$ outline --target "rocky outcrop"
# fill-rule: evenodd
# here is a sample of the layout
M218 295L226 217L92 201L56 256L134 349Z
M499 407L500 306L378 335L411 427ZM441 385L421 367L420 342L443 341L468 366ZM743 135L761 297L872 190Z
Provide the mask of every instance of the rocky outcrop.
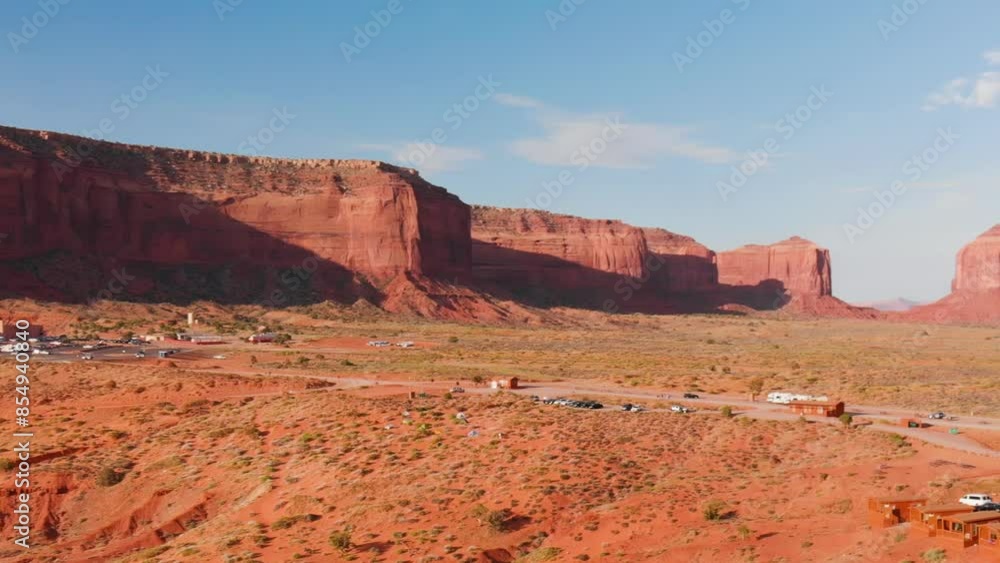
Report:
M998 224L961 249L957 258L956 274L952 285L953 291L991 291L1000 289L1000 224Z
M828 250L800 237L793 238L771 245L749 245L734 250L718 253L719 283L734 286L755 286L767 281L779 282L786 292L794 296L820 297L832 295L832 280L830 254Z
M27 260L58 253L93 257L105 267L134 263L135 270L155 278L135 286L180 284L191 273L213 268L215 275L231 276L232 272L277 270L266 291L282 290L284 270L295 270L292 278L327 297L370 297L400 275L448 279L468 277L471 252L469 208L454 195L423 180L415 171L371 161L256 158L100 142L67 135L0 127L0 232L6 235L0 247L0 260ZM236 285L221 290L232 294Z
M1000 323L1000 223L987 231L959 251L956 263L956 273L953 281L951 294L934 303L913 309L903 314L903 318L914 321L925 322L967 322L993 324Z
M700 292L711 291L718 286L719 280L716 253L690 237L673 233L664 229L642 228L648 250L655 258L651 267L661 266L651 275L659 287L665 292Z
M594 281L581 274L582 270L638 277L644 272L643 260L647 253L646 243L641 230L618 221L588 219L528 209L508 209L474 206L472 216L473 259L475 268L488 278L498 278L512 275L529 277L540 281L551 280L568 287L586 285ZM512 252L523 254L524 260L519 261L500 260Z

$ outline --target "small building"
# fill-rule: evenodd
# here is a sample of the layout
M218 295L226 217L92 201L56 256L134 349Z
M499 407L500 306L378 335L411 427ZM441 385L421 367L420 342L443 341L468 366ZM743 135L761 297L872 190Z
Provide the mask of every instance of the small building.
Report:
M891 527L908 521L910 516L910 509L915 506L927 503L927 498L910 496L889 496L887 497L873 497L868 499L868 522L874 529Z
M981 550L992 554L996 554L999 561L1000 559L1000 523L988 523L979 526L979 532L977 542Z
M830 401L815 400L811 401L794 401L788 404L793 413L802 416L809 416L838 417L845 413L845 404L841 401Z
M145 335L140 338L146 342L157 342L166 340L164 335L155 334L157 335Z
M911 507L910 512L909 520L912 524L914 530L923 530L927 536L934 536L936 532L938 519L947 516L964 513L970 513L974 510L970 506L959 503L948 503L946 504L940 504L920 505Z
M516 377L512 377L507 379L499 379L491 381L490 388L497 389L519 389L519 379Z
M977 544L980 537L980 528L990 524L1000 523L1000 511L985 511L981 512L959 513L941 517L937 521L935 536L960 542L964 548Z

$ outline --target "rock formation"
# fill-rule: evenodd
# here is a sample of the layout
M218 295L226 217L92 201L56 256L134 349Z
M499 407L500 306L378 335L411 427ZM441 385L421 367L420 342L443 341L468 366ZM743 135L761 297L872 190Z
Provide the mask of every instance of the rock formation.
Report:
M164 279L148 279L127 288L184 285L184 279L204 275L209 268L215 277L274 270L268 291L288 292L286 285L307 286L329 298L370 296L402 274L452 280L468 275L470 263L469 208L454 195L421 179L415 171L370 161L256 158L100 142L68 135L0 128L0 233L7 235L0 247L0 260L36 259L57 253L95 258L104 269L132 264L134 272ZM227 296L237 292L237 282L219 289ZM249 284L260 284L261 280L250 276Z
M958 255L956 273L952 286L953 291L969 291L974 292L1000 290L1000 224L998 224L961 249Z
M772 245L750 245L718 254L719 283L736 286L754 286L769 280L779 281L791 295L813 296L818 297L832 295L832 277L829 251L799 237L792 238Z
M1000 323L1000 224L998 224L961 249L956 260L956 273L953 281L951 294L936 302L925 306L915 308L905 313L903 318L923 322L955 322Z

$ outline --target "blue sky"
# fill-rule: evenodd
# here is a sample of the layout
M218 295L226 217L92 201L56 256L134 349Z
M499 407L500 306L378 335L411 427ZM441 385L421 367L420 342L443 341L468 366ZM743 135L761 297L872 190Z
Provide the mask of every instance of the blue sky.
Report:
M112 125L104 136L114 141L292 157L371 158L411 165L470 203L517 207L536 205L555 212L621 220L688 234L716 250L802 235L832 250L835 294L854 301L901 297L930 301L948 292L958 248L1000 221L1000 163L996 133L1000 124L1000 4L987 0L827 1L716 0L692 2L580 0L493 3L397 0L343 2L238 0L150 2L51 0L59 9L50 18L35 0L0 4L0 61L5 71L0 87L0 124L81 134ZM737 188L733 170L751 171ZM288 118L270 131L276 110Z

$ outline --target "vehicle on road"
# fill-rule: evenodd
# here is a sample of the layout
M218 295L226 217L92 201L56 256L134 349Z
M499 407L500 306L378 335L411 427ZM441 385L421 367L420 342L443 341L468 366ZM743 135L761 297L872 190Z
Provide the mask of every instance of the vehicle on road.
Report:
M975 507L973 512L994 511L1000 511L1000 503L994 502L989 502Z
M90 354L85 354L87 353L83 354L80 357L81 360L92 360L93 358L94 357Z
M983 493L973 493L971 494L967 494L960 499L959 503L969 506L978 507L989 503L993 503L993 499L990 495Z
M451 388L450 392L453 393L463 393L465 392L464 388L463 388L459 386L456 386Z
M942 420L948 417L947 416L944 412L935 412L928 415L929 420L930 419L935 420Z
M135 358L145 358L146 356L145 352L141 350L134 354Z
M685 414L692 412L694 410L682 405L672 405L670 408L671 412Z
M686 399L697 399L701 398L697 394L688 392L683 394L683 398Z

